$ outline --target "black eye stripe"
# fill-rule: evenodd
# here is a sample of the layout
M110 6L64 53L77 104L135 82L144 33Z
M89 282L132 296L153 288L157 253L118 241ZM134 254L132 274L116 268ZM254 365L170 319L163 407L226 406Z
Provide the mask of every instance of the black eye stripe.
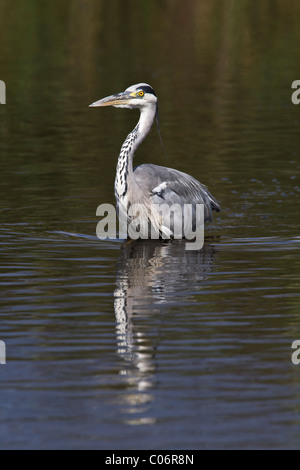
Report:
M148 86L142 86L138 88L138 90L142 90L146 93L149 93L154 95L155 97L156 95L152 87Z

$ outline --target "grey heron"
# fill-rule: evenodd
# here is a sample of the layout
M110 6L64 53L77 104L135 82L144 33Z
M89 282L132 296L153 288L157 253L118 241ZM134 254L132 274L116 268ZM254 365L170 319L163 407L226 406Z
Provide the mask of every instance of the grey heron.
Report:
M195 205L204 205L204 222L212 221L212 211L221 211L218 203L205 186L191 176L178 170L152 164L142 164L133 169L133 157L137 148L149 132L155 117L158 121L158 99L152 87L145 83L138 83L128 88L123 92L111 95L93 103L89 106L94 107L112 106L121 108L140 109L140 117L136 126L128 135L121 148L117 164L115 182L115 193L119 215L121 210L127 211L132 204L139 204L146 208L142 216L144 225L144 231L148 231L149 223L153 224L159 233L171 238L173 234L174 221L178 215L182 221L182 210L185 205L189 205L193 208L185 217L190 219L183 222L195 226ZM173 226L168 226L164 212L153 211L153 207L175 207ZM175 213L178 208L178 214Z

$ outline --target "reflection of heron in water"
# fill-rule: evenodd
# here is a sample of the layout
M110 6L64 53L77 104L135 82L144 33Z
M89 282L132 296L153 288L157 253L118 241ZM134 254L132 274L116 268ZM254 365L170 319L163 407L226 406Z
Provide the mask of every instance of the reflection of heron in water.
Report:
M150 240L138 241L123 244L117 267L115 298L116 331L117 337L118 352L125 361L121 374L125 376L130 385L131 393L131 399L134 403L133 390L144 392L148 389L148 402L151 398L150 391L154 382L155 363L154 356L160 340L159 329L163 314L157 322L157 316L168 305L178 303L178 295L182 298L182 292L186 295L188 290L199 290L199 284L211 269L214 256L214 247L206 243L200 251L185 251L185 244L182 240L174 241Z
M136 108L140 110L140 117L139 122L123 143L118 160L115 182L115 193L119 210L126 214L130 206L138 204L146 209L140 216L139 220L141 227L142 238L148 238L148 224L166 239L175 236L175 226L179 227L182 222L189 232L199 226L201 218L197 210L198 205L204 205L204 222L212 221L212 211L221 211L218 203L205 186L188 174L166 167L150 164L143 164L134 169L132 164L134 152L149 132L155 117L158 124L158 101L153 89L149 84L139 83L128 88L123 92L106 97L90 105L94 107L112 106L132 109ZM173 218L173 225L170 225L169 210L172 206ZM191 205L192 210L188 212L183 211L187 205ZM158 211L157 206L166 208L162 213Z

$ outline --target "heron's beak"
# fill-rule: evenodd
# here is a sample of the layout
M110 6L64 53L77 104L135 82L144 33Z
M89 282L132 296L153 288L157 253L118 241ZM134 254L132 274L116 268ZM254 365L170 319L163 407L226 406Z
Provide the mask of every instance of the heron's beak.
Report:
M122 106L130 104L131 101L134 96L131 93L127 92L123 92L121 93L115 94L104 98L89 105L89 107L94 107L113 106Z

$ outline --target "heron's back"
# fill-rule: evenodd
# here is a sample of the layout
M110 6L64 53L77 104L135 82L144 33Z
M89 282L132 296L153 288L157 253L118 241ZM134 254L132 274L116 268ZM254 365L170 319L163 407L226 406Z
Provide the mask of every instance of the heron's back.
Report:
M182 207L185 204L204 204L205 217L205 221L212 221L212 210L220 211L220 207L218 203L205 186L191 176L178 170L152 164L142 164L134 169L134 176L136 181L144 194L148 196L152 202L160 204L165 203L170 205L179 203Z

